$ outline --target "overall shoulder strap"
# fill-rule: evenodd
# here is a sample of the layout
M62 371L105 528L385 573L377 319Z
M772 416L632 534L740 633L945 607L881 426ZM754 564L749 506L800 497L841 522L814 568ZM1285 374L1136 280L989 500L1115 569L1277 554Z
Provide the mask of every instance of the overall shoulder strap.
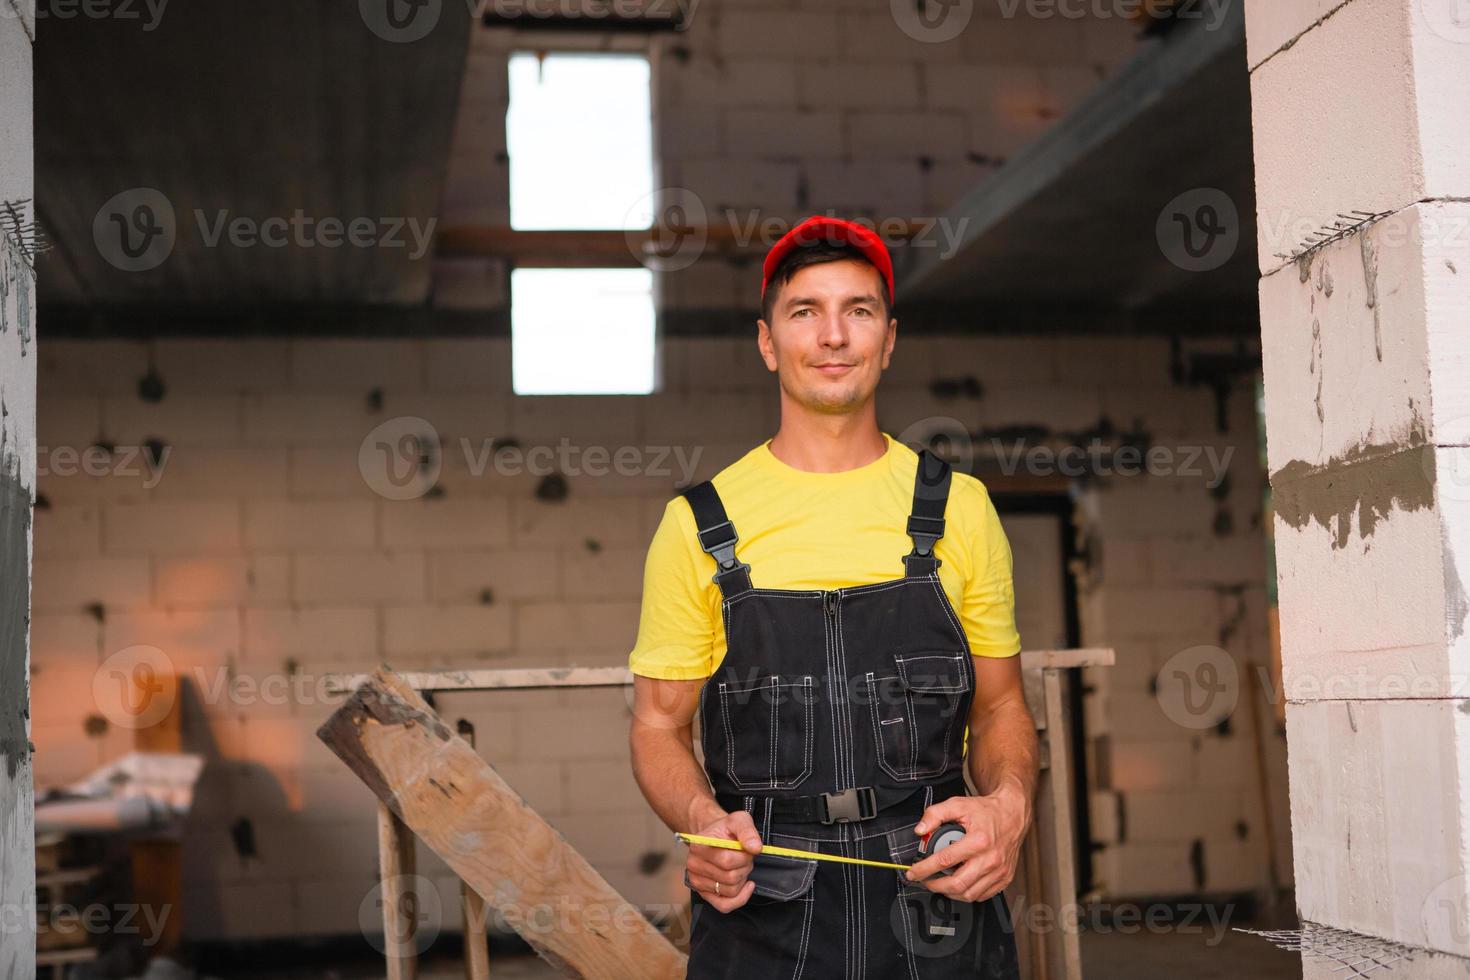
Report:
M948 463L928 450L920 450L916 472L912 508L907 524L907 531L914 543L913 550L903 558L907 577L924 576L936 571L942 562L933 554L937 542L943 537L945 526L944 515L953 471Z
M735 554L738 536L711 481L706 481L684 491L682 495L688 500L695 518L701 548L715 559L717 570L712 579L719 587L724 597L728 598L753 587L749 576L750 566L740 561Z

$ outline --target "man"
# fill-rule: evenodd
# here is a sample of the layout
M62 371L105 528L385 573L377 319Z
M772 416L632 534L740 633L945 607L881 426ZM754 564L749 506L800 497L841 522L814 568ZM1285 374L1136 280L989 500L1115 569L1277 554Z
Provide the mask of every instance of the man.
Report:
M691 844L684 869L693 907L689 978L1015 977L1015 946L1003 896L1030 820L1038 767L1036 737L1022 694L1008 544L984 485L928 453L917 454L878 429L874 394L895 346L892 260L882 240L859 224L813 216L776 242L765 259L758 347L767 368L778 375L781 413L777 434L714 477L669 501L648 552L639 636L630 657L636 695L630 737L635 777L653 809L674 830L742 842L742 851ZM760 854L765 844L913 867L908 870ZM945 822L964 828L960 841L919 860L921 838ZM692 724L699 708L704 768L694 756ZM980 795L967 795L966 768Z

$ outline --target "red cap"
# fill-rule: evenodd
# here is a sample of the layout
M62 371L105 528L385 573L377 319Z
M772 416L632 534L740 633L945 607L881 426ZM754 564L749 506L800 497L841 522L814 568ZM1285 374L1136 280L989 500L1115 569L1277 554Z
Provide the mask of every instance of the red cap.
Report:
M761 295L763 300L769 280L780 263L793 249L822 242L837 244L848 243L856 247L880 272L887 284L890 305L894 296L894 276L892 260L886 245L876 233L861 225L834 217L812 216L795 226L773 245L764 260Z

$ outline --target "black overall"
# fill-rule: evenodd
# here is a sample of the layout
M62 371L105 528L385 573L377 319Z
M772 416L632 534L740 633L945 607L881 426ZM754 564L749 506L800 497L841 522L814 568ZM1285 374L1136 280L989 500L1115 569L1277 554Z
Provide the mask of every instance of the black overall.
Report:
M908 532L914 543L900 578L863 586L815 590L778 590L753 587L749 567L735 556L736 533L710 481L684 492L694 512L702 548L716 560L728 654L700 690L701 736L708 778L725 810L747 809L766 844L902 864L917 862L918 837L912 830L926 805L965 793L963 736L973 697L974 670L967 638L938 578L934 546L943 534L951 468L927 450L920 454ZM759 855L751 873L756 889L744 907L722 914L691 888L692 916L688 978L790 978L1011 978L1018 977L1014 939L1003 896L967 904L930 891L894 869Z

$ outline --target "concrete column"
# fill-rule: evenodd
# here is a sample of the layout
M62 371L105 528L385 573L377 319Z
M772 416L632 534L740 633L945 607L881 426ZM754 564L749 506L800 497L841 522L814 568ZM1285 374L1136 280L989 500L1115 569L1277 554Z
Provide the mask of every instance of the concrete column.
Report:
M1257 183L1268 454L1275 508L1297 902L1302 920L1419 948L1406 976L1464 975L1470 952L1470 642L1466 585L1470 578L1470 109L1470 4L1451 0L1246 0ZM1305 976L1332 976L1333 963L1306 957Z
M35 412L34 264L28 249L28 228L33 216L32 63L35 28L34 0L0 0L0 399L0 870L0 976L31 980L35 975L35 903L33 807L29 707L29 631L31 512L36 473Z

